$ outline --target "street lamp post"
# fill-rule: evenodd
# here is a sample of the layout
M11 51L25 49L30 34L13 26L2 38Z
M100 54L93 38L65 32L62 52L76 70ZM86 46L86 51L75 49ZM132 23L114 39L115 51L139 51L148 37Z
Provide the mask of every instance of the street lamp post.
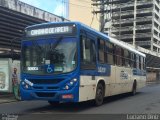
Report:
M13 57L14 53L13 55L14 49L14 41L20 38L18 37L16 37L10 40L11 44L11 54L10 52L11 56L12 60L14 56Z
M20 37L15 37L11 39L10 40L11 46L10 49L11 47L11 51L10 55L13 60L14 54L14 41L16 40L20 40L24 35L24 31L19 29L19 30L16 31L20 33L21 33Z

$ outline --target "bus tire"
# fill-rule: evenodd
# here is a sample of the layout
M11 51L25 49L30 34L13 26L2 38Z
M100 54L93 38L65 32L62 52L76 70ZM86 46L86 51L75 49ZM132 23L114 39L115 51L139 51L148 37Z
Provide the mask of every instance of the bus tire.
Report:
M132 89L131 95L134 95L132 96L136 95L137 89L137 85L136 81L134 81Z
M95 101L95 105L98 106L102 105L103 104L104 94L104 87L102 83L98 83L96 91Z
M58 106L60 103L57 101L48 101L48 103L52 106Z

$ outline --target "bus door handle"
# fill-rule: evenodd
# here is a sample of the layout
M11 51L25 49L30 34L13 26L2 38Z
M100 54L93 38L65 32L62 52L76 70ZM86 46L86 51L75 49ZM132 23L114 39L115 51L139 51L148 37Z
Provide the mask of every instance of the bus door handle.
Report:
M95 80L95 76L92 76L92 80Z

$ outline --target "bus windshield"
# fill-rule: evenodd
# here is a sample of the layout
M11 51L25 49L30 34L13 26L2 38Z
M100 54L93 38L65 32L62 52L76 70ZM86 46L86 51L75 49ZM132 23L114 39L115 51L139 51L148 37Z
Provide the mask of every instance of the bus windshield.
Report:
M77 39L75 38L68 38L58 37L60 38L42 39L41 39L25 41L22 44L22 63L23 67L22 69L23 73L34 74L39 75L54 74L67 73L72 71L76 68L77 62Z

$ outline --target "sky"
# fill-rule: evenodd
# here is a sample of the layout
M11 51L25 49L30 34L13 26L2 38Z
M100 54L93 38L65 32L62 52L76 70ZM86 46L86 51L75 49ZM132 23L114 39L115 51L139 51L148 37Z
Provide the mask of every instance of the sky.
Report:
M49 12L55 14L59 16L62 16L66 18L67 17L66 10L64 10L65 8L64 9L64 4L66 4L66 2L63 3L64 0L19 0L21 1L28 4L36 7Z

